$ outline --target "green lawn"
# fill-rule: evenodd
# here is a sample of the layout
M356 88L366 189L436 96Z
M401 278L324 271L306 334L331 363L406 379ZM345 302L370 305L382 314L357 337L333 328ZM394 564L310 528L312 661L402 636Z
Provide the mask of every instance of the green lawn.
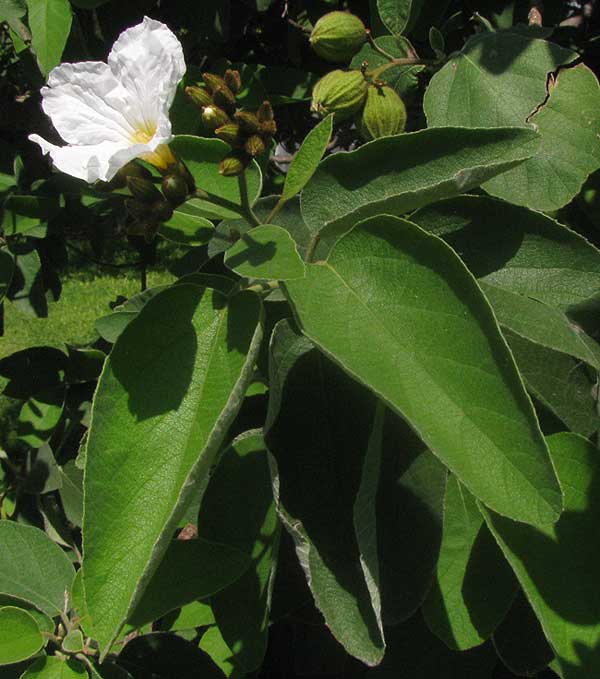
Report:
M10 302L5 302L5 335L0 338L0 358L27 347L39 345L59 346L66 342L78 345L88 344L97 337L94 325L97 318L110 312L109 304L120 295L129 297L140 291L139 275L135 270L120 272L116 275L87 270L81 270L61 276L63 286L60 300L49 304L48 318L34 318L18 312ZM164 270L148 272L148 287L170 282L175 278Z

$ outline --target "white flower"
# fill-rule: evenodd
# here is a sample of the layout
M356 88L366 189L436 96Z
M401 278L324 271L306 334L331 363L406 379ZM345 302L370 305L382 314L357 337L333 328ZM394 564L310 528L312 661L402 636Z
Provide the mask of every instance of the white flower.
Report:
M175 161L167 145L172 137L169 112L178 84L186 71L181 43L163 23L145 17L143 22L123 32L116 41L108 57L108 64L96 62L65 63L51 70L47 87L42 88L43 108L67 146L55 146L34 133L29 139L39 144L44 154L49 153L57 170L89 182L100 180L109 181L127 162L139 157L163 169Z

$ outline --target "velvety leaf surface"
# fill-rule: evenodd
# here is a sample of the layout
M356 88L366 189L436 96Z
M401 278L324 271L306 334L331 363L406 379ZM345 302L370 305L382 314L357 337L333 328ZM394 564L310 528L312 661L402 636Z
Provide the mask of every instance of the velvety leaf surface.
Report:
M533 343L507 330L503 331L529 392L555 415L572 431L587 437L600 429L600 416L598 408L597 376L595 372L579 360Z
M166 222L160 225L159 232L163 237L171 241L185 245L196 246L207 243L213 235L214 229L212 222L205 218L196 214L197 209L184 204L175 209L171 218Z
M156 571L150 580L139 602L128 619L128 623L137 628L154 621L173 610L198 599L202 599L216 593L239 578L251 564L250 558L240 550L223 543L222 537L220 543L200 539L171 541Z
M227 251L225 257L225 264L241 276L251 278L271 280L285 280L304 277L305 271L305 266L299 254L295 243L288 231L278 226L269 224L255 227L247 232L233 245Z
M208 481L208 474L222 440L241 403L250 379L261 336L261 305L253 293L241 293L228 301L218 292L187 284L170 287L152 298L119 337L105 365L94 400L88 445L84 487L85 504L83 534L84 557L83 580L88 610L103 653L108 650L158 564L192 492L200 496Z
M532 677L545 668L555 656L545 637L540 624L524 593L520 590L508 614L495 631L493 635L493 641L496 651L506 667L519 676Z
M436 576L422 609L425 620L430 630L451 648L465 650L479 645L489 638L509 609L516 593L518 585L511 570L485 524L474 497L457 481L456 477L452 476L448 480L445 499L443 535Z
M531 524L553 523L558 517L562 504L560 490L532 406L492 312L475 281L452 250L442 240L427 234L409 221L383 215L364 222L338 242L327 262L307 266L307 278L284 284L304 333L345 369L408 420L429 448L448 466L476 497L505 515Z
M413 214L410 219L426 230L444 238L461 257L471 272L480 280L490 285L528 296L561 309L579 305L600 294L600 252L581 236L543 214L486 197L462 196L429 206Z
M28 22L32 37L32 46L43 75L47 76L51 69L59 64L69 35L72 21L72 14L69 0L27 0Z
M71 563L64 551L48 538L46 534L37 528L10 521L0 521L0 588L0 593L5 594L30 603L51 617L56 615L64 609L65 591L70 589L75 572Z
M432 79L425 95L424 106L429 126L433 127L454 125L472 128L535 125L542 135L541 151L521 165L486 183L483 187L493 195L540 210L553 210L569 202L576 194L589 173L600 164L600 152L590 166L597 144L589 144L588 133L594 134L587 120L595 120L594 113L600 103L600 88L585 77L567 75L564 94L558 91L555 96L558 101L549 113L543 113L547 96L547 76L560 65L573 61L574 53L555 44L509 31L485 32L469 40L461 52L454 56ZM577 95L565 105L564 97L568 94L572 97L574 87ZM560 81L570 71L563 71L559 77ZM534 114L540 106L541 120ZM557 104L560 111L560 123L556 114Z
M389 31L394 35L402 35L407 29L417 18L424 1L422 0L377 0L377 7L381 20Z
M195 198L187 202L184 209L185 212L209 219L220 219L240 216L241 197L240 182L237 177L224 177L218 172L219 164L231 148L219 138L201 138L189 135L179 135L174 138L170 145L174 153L183 160L194 178L197 188L210 194L211 201ZM244 174L247 178L249 202L253 204L260 194L262 183L261 171L254 160Z
M333 127L333 115L329 115L322 121L307 135L289 167L286 178L281 198L287 201L302 191L314 173L325 152L330 139Z
M363 465L372 431L375 399L314 348L308 340L296 334L286 320L277 325L271 340L271 388L267 426L267 445L274 458L273 472L280 516L295 542L297 555L304 571L316 604L331 632L349 653L369 665L376 665L383 656L384 643L379 623L379 613L361 569L361 555L354 524L354 509L360 487Z
M6 665L19 662L32 656L42 648L44 641L37 622L26 610L11 606L0 607L0 665Z
M503 172L535 154L539 147L539 137L533 130L506 128L490 130L473 130L452 128L426 130L373 141L352 152L334 154L323 161L302 195L302 215L310 230L317 233L327 228L321 235L332 242L358 222L367 217L383 213L400 215L432 202L468 191L495 175Z
M600 595L597 585L596 573L600 559L600 542L596 528L599 520L599 452L596 447L581 437L570 433L560 433L548 438L551 453L565 496L565 511L555 526L541 529L516 523L485 510L486 521L514 570L556 654L566 679L588 679L600 673Z
M199 535L212 540L218 540L239 551L250 560L249 567L236 581L211 597L211 605L217 624L225 642L235 657L236 666L245 673L254 671L262 664L267 647L270 603L277 558L280 528L273 498L267 454L262 434L256 430L238 436L223 454L203 498L198 517Z

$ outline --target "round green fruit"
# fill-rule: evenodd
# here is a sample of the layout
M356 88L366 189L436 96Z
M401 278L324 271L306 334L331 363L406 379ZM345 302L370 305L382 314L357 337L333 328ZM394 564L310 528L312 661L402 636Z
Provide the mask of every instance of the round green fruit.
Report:
M361 71L356 70L348 71L336 70L327 74L317 82L313 90L311 109L323 117L334 112L336 122L350 118L362 108L367 95L368 85Z
M358 52L367 39L367 32L362 20L349 12L335 11L322 16L315 25L310 37L311 46L318 55L324 59L334 63L347 62Z
M402 133L405 129L407 118L406 108L403 101L396 91L387 85L379 86L372 85L368 87L366 102L360 117L359 128L362 137L368 141L384 137L396 135Z

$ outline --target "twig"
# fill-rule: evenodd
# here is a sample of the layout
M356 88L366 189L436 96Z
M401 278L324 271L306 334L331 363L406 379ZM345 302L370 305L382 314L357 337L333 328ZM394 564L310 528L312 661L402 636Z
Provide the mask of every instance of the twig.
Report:
M253 211L249 199L248 186L246 173L244 170L238 177L243 213L251 224L255 226L259 225L261 223Z
M293 20L289 17L286 18L288 24L301 31L308 34L312 33L312 29L297 22Z

